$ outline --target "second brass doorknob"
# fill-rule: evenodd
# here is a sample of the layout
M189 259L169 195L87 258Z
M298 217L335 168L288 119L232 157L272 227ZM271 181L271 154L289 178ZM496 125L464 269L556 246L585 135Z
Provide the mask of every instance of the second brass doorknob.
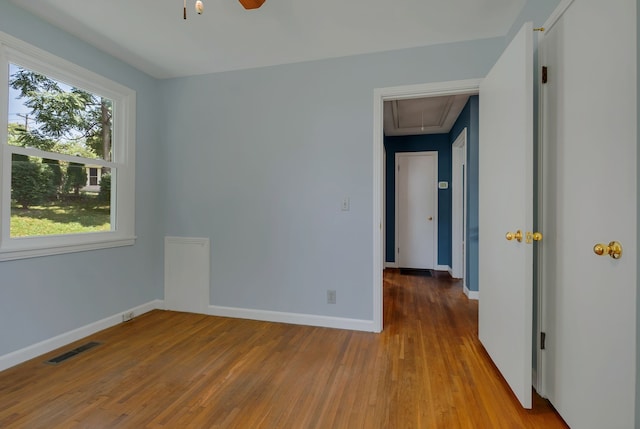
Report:
M595 254L600 256L607 255L614 259L620 259L622 255L622 245L616 241L612 241L607 245L599 243L595 245L593 249Z
M543 237L541 233L539 232L527 232L526 235L526 241L529 245L530 244L534 241L541 241Z

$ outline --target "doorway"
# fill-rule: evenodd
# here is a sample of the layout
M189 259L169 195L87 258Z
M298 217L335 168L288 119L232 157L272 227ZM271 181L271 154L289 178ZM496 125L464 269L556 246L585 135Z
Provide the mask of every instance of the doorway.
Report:
M384 179L384 102L390 100L412 99L464 94L475 95L479 92L480 79L465 80L374 89L374 114L373 181L373 290L373 323L375 332L381 332L383 328L383 271L385 263L385 253L383 248L386 226L383 221L384 217L385 186Z

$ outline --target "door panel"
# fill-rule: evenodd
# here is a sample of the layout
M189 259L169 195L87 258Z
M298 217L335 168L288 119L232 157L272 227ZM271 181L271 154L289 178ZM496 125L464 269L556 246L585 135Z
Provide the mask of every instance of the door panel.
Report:
M531 229L533 222L533 51L532 47L533 29L531 23L524 26L480 85L479 108L480 121L479 184L479 338L492 359L523 406L531 409L532 371L532 282L533 245L515 240L507 241L504 234L520 230L524 236Z
M578 428L629 428L634 426L636 345L636 300L637 234L636 227L637 173L636 2L632 0L605 2L597 0L574 1L551 29L546 31L540 45L542 60L549 70L549 80L542 91L544 162L543 220L546 236L543 242L544 318L547 342L544 359L544 385L547 396L570 426ZM623 256L618 260L594 254L593 247L597 242L607 244L614 239L623 245Z
M398 208L397 212L398 226L398 240L397 245L399 266L405 268L431 269L435 268L436 228L437 222L436 195L437 157L436 153L405 153L397 155L397 187Z
M164 280L165 306L167 310L207 314L208 310L210 294L210 243L208 238L176 237L165 237Z

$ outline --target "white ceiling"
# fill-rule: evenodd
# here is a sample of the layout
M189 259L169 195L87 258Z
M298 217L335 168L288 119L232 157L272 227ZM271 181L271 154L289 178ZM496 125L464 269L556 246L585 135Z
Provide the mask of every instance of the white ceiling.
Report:
M203 15L197 16L193 8L195 0L188 0L188 20L182 20L183 0L10 0L15 4L62 28L112 55L157 78L170 78L375 52L505 35L524 5L525 0L267 0L260 9L247 11L235 0L203 0L205 8Z
M183 0L10 0L15 4L60 27L115 57L156 78L171 78L376 52L506 35L526 0L267 0L260 9L247 11L235 0L203 0L205 9L201 16L194 12L195 0L187 0L187 20L183 19ZM448 133L466 102L468 96L457 96L391 101L385 102L385 136Z

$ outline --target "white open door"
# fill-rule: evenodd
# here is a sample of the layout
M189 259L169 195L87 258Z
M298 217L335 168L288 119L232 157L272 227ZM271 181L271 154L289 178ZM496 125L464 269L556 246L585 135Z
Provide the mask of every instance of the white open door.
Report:
M555 22L549 23L540 44L541 64L548 67L548 82L542 86L544 169L543 216L545 239L542 243L544 292L542 320L546 334L546 347L542 354L544 393L571 428L634 428L636 388L637 200L637 29L636 0L581 0L573 2ZM620 242L623 255L618 259L594 253L596 243L607 245L612 241Z
M527 23L519 32L480 85L479 106L479 287L481 295L479 306L479 339L524 408L532 408L532 301L533 245L526 241L527 232L532 232L533 216L533 24ZM505 239L507 233L512 233L512 240ZM521 241L516 237L519 230L522 235Z

